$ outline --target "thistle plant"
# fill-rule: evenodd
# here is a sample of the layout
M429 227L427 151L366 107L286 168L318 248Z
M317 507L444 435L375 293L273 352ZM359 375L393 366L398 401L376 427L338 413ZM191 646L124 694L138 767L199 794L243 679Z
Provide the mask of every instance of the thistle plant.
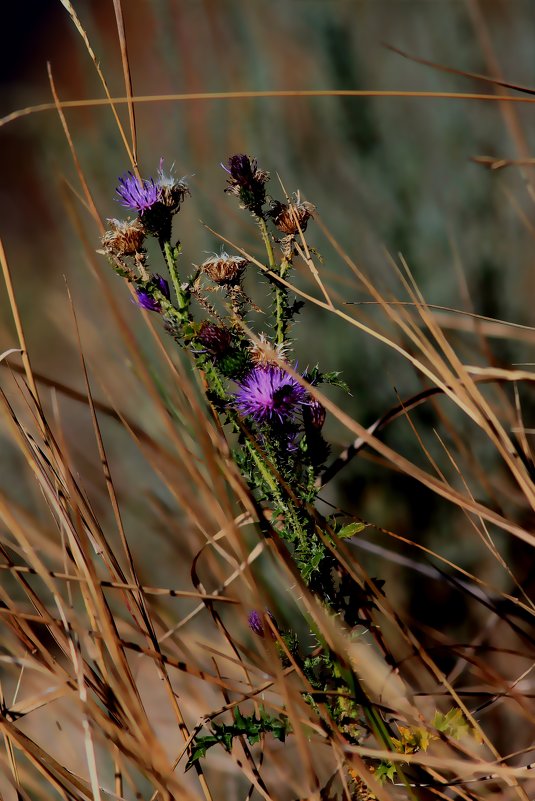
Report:
M118 274L133 284L139 308L162 315L166 329L202 374L208 403L229 438L233 458L257 505L261 536L277 537L287 550L309 592L320 601L327 615L335 618L352 633L360 623L373 628L371 613L384 584L379 579L359 583L337 556L342 541L359 531L359 523L340 526L336 515L326 519L315 508L321 477L331 450L322 433L327 411L314 395L314 388L324 383L345 386L338 373L314 367L302 370L292 354L296 348L294 322L302 304L290 296L286 279L291 272L296 251L296 240L314 217L315 207L298 196L282 201L267 195L269 175L253 158L240 154L231 156L223 167L228 175L225 192L237 198L241 207L251 214L267 256L261 273L268 278L272 302L267 314L269 330L256 330L255 312L259 311L245 291L244 280L253 281L253 262L242 254L220 251L188 271L181 264L181 243L172 241L173 220L190 191L185 181L164 173L161 162L156 180L139 178L130 173L120 178L116 193L120 203L138 216L132 220L110 220L101 244ZM399 742L411 740L411 727L393 729L379 709L370 701L351 664L337 656L312 621L306 647L294 633L277 625L272 615L251 610L248 620L252 632L265 639L268 628L282 666L297 665L308 686L302 697L318 713L320 703L348 743L356 745L371 734L391 753L400 752ZM230 749L234 737L247 737L250 744L269 731L281 740L291 731L287 718L243 714L236 708L233 725L213 724L208 735L197 734L189 753L188 768L197 763L214 744ZM414 797L400 762L385 761L373 767L377 780L404 783L409 797ZM169 279L152 270L144 246L147 236L157 239ZM217 311L212 299L216 294L223 297L225 312ZM416 731L413 742L423 740ZM193 298L200 312L194 313Z

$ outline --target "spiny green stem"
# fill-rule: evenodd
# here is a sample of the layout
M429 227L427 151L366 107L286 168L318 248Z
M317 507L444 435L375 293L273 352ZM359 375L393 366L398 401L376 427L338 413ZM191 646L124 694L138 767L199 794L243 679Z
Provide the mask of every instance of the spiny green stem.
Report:
M287 307L287 291L286 287L275 283L274 293L275 301L275 316L276 344L284 344L287 325L286 315ZM285 259L278 268L277 266L270 237L265 220L259 217L258 220L262 238L265 246L268 259L268 263L271 271L283 277L287 271L289 264Z
M275 291L276 330L276 343L279 345L284 343L285 335L284 313L285 301L284 294L278 286Z
M272 246L271 241L265 220L261 217L258 217L258 223L260 228L262 239L264 243L267 253L269 266L271 271L277 272L277 267Z
M245 443L262 478L269 487L274 499L282 505L283 503L282 497L275 477L264 462L254 445L247 439Z
M276 343L282 345L286 339L288 324L288 293L286 287L281 285L276 285L275 290L276 329ZM280 278L284 278L290 266L288 261L285 258L281 263L279 271Z
M176 266L177 250L173 248L169 240L160 243L173 285L178 305L178 309L184 320L187 316L187 312L189 301L187 294L181 286Z

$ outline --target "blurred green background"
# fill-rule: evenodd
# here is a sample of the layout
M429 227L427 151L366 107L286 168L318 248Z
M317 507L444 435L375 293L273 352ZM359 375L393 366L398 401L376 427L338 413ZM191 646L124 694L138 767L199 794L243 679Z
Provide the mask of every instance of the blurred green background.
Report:
M289 192L300 189L344 249L380 287L403 298L386 254L403 253L428 303L467 309L467 292L477 313L533 325L533 173L515 168L490 171L472 157L520 158L534 146L533 106L515 105L508 120L499 104L456 100L322 97L221 100L141 104L136 107L140 170L154 175L161 156L190 180L192 195L181 211L176 232L183 242L185 263L198 262L220 245L199 220L258 255L262 252L252 222L223 191L226 179L219 163L235 152L251 153L272 175L271 192L278 195L277 173ZM535 84L535 19L531 0L468 2L461 0L233 0L126 0L123 4L134 93L140 95L233 90L338 89L493 92L493 86L416 64L385 48L384 43L456 69L488 74L497 66L508 80L526 85ZM97 398L110 392L122 409L150 430L152 424L136 391L120 384L131 368L79 236L81 231L94 252L99 246L98 231L79 198L79 181L55 110L26 116L0 129L0 228L11 267L35 369L81 390L83 386L64 276L73 294ZM323 494L328 502L426 545L494 582L507 584L458 512L412 481L374 461L358 457ZM8 4L9 23L2 60L2 113L52 100L45 65L49 61L61 100L103 97L102 89L81 39L59 0ZM303 312L297 329L299 362L341 371L353 394L331 393L361 424L369 425L398 400L422 389L422 381L396 353L312 307ZM101 217L122 216L113 198L116 179L130 166L108 107L65 111L75 146ZM463 599L446 583L426 578L381 557L362 554L371 572L387 580L387 590L424 622L461 621L469 637L470 618ZM155 476L137 476L137 455L116 422L102 421L131 536L144 554L148 501L162 491ZM112 0L87 0L74 2L114 96L125 94ZM98 508L107 516L87 409L62 400L62 420L80 470ZM306 236L322 257L325 280L347 303L370 300L312 222ZM149 362L153 346L128 294L100 256L94 257ZM4 439L0 459L1 482L13 496L29 504L27 483L18 481L19 459ZM446 470L448 461L434 436L444 401L413 413L419 433ZM400 420L380 436L428 470L422 450L406 422ZM497 366L534 360L523 340L489 339L488 346ZM459 433L489 474L496 468L492 457L466 421L458 419ZM480 359L473 338L453 329L450 340L469 364ZM521 579L530 582L522 547L497 539ZM16 345L11 316L3 301L0 351ZM332 419L326 424L334 455L351 439ZM522 397L525 425L533 425L535 408L529 397ZM381 321L380 312L364 305L358 319ZM394 549L385 536L369 531L369 539ZM492 505L493 500L475 488L477 498ZM162 530L161 548L173 551ZM125 106L119 112L128 131Z

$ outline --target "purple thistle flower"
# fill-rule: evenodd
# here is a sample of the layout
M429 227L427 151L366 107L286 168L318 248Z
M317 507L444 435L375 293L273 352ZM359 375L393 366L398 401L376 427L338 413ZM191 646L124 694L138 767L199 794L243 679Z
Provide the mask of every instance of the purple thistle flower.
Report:
M140 213L148 210L154 206L161 198L161 187L155 184L154 179L146 180L139 180L131 171L119 178L119 184L116 190L120 203L127 208Z
M161 312L161 307L159 301L152 296L146 289L136 288L136 293L139 307L149 311ZM153 287L158 289L168 301L170 298L170 291L168 283L161 275L155 275L151 283Z
M298 409L308 402L306 389L283 369L273 365L254 367L239 385L239 389L236 395L236 405L240 413L244 416L251 416L257 423L270 422L278 422L282 424L293 420Z

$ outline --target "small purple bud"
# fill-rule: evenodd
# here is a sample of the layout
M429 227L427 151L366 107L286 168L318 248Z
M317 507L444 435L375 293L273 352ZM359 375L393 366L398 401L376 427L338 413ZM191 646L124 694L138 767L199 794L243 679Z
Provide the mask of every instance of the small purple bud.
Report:
M136 293L139 307L149 311L160 312L160 306L157 300L154 299L150 294L145 291L140 289L136 289Z
M198 335L198 340L203 346L216 355L221 355L229 349L231 342L231 333L227 328L205 321L201 323Z
M151 295L151 293L146 289L140 288L136 288L136 293L139 306L149 311L161 312L161 307L159 301ZM150 283L161 292L164 297L168 300L170 299L170 291L168 283L161 275L155 275Z
M261 615L256 610L252 610L248 616L248 622L249 626L254 633L263 638L265 634L264 626Z
M321 430L325 422L326 416L326 411L323 405L314 398L310 402L306 411L306 415L312 427L318 430Z
M160 275L156 274L153 279L158 288L167 300L170 300L170 292L169 285L166 279Z

